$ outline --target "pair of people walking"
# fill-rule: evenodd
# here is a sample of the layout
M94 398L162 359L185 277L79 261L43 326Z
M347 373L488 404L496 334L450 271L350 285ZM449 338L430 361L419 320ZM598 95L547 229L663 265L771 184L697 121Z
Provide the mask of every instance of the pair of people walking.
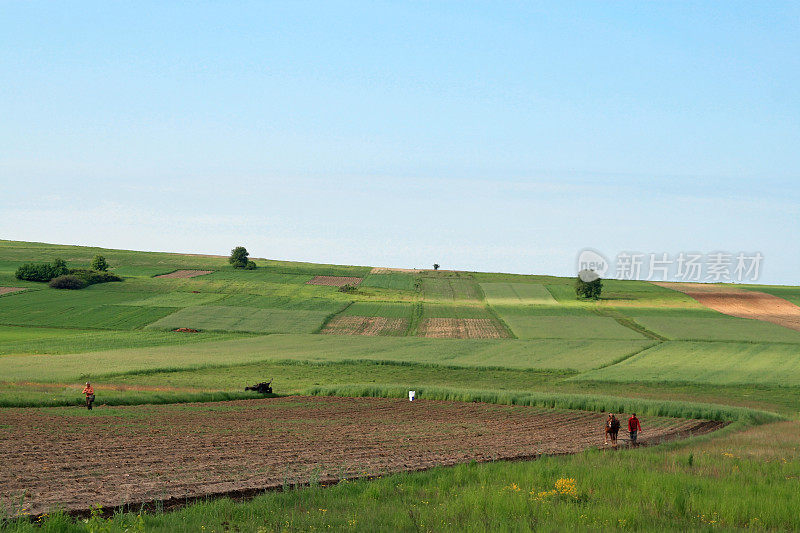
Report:
M609 412L605 425L605 444L608 445L610 441L613 446L617 445L618 434L620 427L620 420L616 418L615 414ZM638 442L637 441L639 432L642 430L640 421L634 412L628 420L628 430L631 444L635 446Z

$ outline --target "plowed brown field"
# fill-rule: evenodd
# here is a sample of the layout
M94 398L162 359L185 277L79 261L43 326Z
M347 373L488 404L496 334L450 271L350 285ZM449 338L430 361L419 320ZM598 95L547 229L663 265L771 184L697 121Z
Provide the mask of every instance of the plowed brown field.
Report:
M336 316L321 330L321 334L352 335L379 336L380 335L403 335L408 328L409 320L404 318L369 317L359 316Z
M4 409L0 442L0 501L13 510L19 503L33 515L58 507L70 510L82 510L98 504L105 507L274 488L315 478L322 481L421 469L478 460L533 458L541 454L576 452L602 444L604 414L489 404L368 398L310 397L286 397L271 399L200 404L150 405L111 408L101 406L90 412L76 408ZM725 425L720 422L662 418L642 418L644 443L711 431Z
M347 285L358 285L364 279L359 277L331 276L315 276L305 283L315 285L341 287Z
M508 337L507 332L498 324L494 320L488 319L452 318L429 318L423 320L419 328L419 335L424 337L435 338L455 338L462 339L485 338L501 338Z
M212 270L176 270L176 271L166 274L155 276L157 278L190 278L203 275L209 274L213 272Z
M653 282L657 285L685 293L703 305L722 313L743 318L755 319L773 323L789 328L800 331L800 307L782 298L762 292L745 290L726 286L708 284Z

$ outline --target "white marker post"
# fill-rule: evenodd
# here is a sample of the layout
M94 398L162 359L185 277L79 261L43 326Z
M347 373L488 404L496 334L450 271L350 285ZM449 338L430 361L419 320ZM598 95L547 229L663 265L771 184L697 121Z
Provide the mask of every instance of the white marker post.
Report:
M409 401L413 402L415 397L416 391L410 390L409 393Z

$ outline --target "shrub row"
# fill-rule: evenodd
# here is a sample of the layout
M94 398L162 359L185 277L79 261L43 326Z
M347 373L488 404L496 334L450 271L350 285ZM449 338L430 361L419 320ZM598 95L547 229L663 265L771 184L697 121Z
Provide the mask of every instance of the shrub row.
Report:
M68 274L59 276L52 279L49 283L50 288L75 290L81 289L93 284L109 282L122 281L122 278L114 274L83 269L71 269Z
M66 262L60 259L55 259L51 264L43 263L27 263L20 266L15 273L15 277L21 280L43 282L48 282L54 278L68 274L69 270L66 265Z

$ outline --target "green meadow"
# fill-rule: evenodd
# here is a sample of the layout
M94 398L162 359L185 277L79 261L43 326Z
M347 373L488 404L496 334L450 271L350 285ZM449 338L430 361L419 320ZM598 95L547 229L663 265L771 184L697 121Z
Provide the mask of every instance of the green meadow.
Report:
M587 530L797 530L800 504L800 332L769 323L726 316L705 308L685 294L645 282L606 280L600 301L576 300L573 279L537 275L436 271L370 274L371 267L304 263L255 258L256 271L233 270L225 258L6 241L0 241L0 286L27 288L0 297L0 407L80 407L82 382L95 383L99 411L121 405L178 404L254 397L243 386L272 378L276 393L400 397L413 388L423 397L603 411L641 412L646 432L648 416L706 417L732 422L723 431L648 448L605 453L599 451L514 463L469 464L344 483L325 489L314 486L262 495L248 501L217 500L193 504L174 512L129 512L82 521L57 513L38 522L11 518L0 523L8 531L243 531L312 530L483 531L489 529L558 531L565 527ZM50 289L45 284L17 281L12 274L21 263L62 258L72 267L84 269L98 252L124 280L73 291ZM437 318L458 320L489 319L509 329L510 339L439 339L417 337L419 322ZM405 318L411 326L400 336L321 335L324 325L338 316ZM306 283L315 275L363 277L354 293ZM736 286L761 291L800 303L800 287ZM184 280L154 277L180 269L213 270L210 274ZM574 479L577 496L549 493L559 479ZM193 328L197 333L175 332L176 328ZM9 513L14 502L2 502Z

